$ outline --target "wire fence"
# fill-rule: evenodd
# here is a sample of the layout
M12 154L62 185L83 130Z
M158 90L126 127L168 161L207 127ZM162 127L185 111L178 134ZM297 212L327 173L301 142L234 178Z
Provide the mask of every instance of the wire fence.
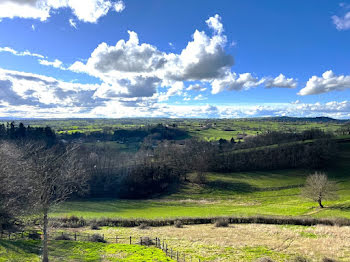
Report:
M147 237L134 237L136 236L121 237L117 235L114 237L108 236L108 237L103 234L94 234L71 232L53 232L48 235L48 240L63 240L74 241L97 242L102 242L122 244L137 245L152 247L152 246L161 249L166 255L168 257L178 262L201 262L201 259L185 253L177 251L176 249L172 247L163 239L157 237L153 238ZM42 235L35 231L30 231L12 232L0 231L0 239L4 239L13 241L17 240L30 239L34 239L38 240L42 239Z

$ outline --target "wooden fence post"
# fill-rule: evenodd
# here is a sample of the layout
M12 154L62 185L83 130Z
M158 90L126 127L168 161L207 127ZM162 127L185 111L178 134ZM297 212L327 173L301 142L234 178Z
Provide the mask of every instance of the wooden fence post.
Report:
M74 235L74 239L76 242L77 238L77 235L75 231Z
M179 261L179 252L177 250L177 261Z
M132 237L130 235L130 246L132 242Z
M9 231L8 236L9 241L11 237L11 233Z
M116 234L116 243L118 243L118 236Z

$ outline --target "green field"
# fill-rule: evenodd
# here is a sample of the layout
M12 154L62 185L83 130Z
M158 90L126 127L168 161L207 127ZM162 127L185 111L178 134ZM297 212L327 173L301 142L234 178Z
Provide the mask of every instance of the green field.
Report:
M116 244L109 244L88 242L72 241L51 241L49 244L50 261L121 261L125 261L166 262L174 261L167 257L164 252L159 249L152 247L146 247L138 245ZM0 240L0 261L3 262L11 261L22 262L31 262L40 261L41 241L28 240L14 241Z
M315 203L301 197L300 191L306 177L313 170L292 170L253 172L221 173L209 173L206 185L201 186L197 184L188 183L181 186L180 190L175 193L157 199L143 200L130 200L102 199L67 202L53 209L51 213L51 217L62 217L74 215L89 218L115 217L122 218L162 218L185 217L202 217L226 215L245 216L266 215L326 217L341 217L350 218L350 183L349 179L350 161L350 143L339 144L340 150L334 165L327 172L330 178L337 181L339 199L332 201L325 201L325 209L319 209Z

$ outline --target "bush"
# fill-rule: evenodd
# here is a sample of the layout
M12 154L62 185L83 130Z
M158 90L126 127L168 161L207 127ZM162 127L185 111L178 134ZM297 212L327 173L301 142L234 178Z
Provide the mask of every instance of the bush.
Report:
M37 232L33 231L34 232L29 232L28 234L28 238L33 240L37 240L41 239L41 235Z
M90 224L90 228L93 230L99 230L100 228L96 220L92 220Z
M216 220L215 223L215 227L228 227L229 223L228 219L220 218Z
M322 260L322 262L338 262L335 260L330 258L324 257Z
M140 240L140 245L147 245L145 246L155 245L154 241L150 238L148 237L142 237Z
M308 262L309 260L301 256L299 256L295 257L295 258L290 261L292 262Z
M144 223L142 223L137 227L140 229L147 229L148 228L148 224Z
M205 173L203 172L197 172L193 174L191 179L193 183L202 185L206 183L207 182L207 178Z
M178 228L183 228L183 225L181 221L180 220L176 220L174 224L175 227Z
M257 260L255 261L258 262L274 262L271 258L267 257L264 257L260 258Z
M106 241L102 235L98 234L93 234L90 239L90 241L95 242L107 243L106 242Z
M60 235L56 237L55 236L55 240L68 240L68 241L72 239L67 235L66 234L62 234Z

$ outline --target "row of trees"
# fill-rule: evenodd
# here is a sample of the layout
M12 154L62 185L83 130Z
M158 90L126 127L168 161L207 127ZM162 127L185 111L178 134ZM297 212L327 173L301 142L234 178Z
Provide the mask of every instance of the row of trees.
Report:
M22 123L20 123L17 127L14 122L10 122L12 123L0 124L0 139L5 140L17 140L15 141L24 140L43 140L47 142L48 144L52 145L57 142L55 141L57 140L55 132L49 127L32 127L28 125L27 127Z

